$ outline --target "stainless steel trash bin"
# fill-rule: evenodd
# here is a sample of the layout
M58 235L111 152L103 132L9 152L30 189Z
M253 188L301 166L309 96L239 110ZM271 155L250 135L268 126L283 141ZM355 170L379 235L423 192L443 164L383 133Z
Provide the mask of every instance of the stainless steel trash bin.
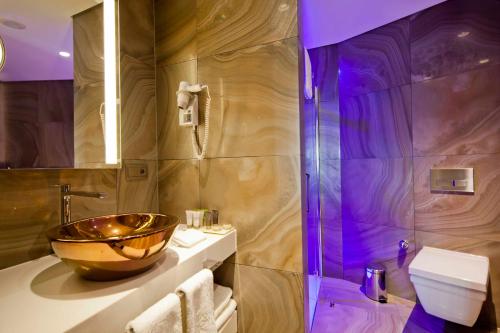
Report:
M384 266L380 264L375 263L367 266L365 272L365 279L364 289L366 296L373 300L384 303L387 302L387 294L385 278L385 272L386 270Z

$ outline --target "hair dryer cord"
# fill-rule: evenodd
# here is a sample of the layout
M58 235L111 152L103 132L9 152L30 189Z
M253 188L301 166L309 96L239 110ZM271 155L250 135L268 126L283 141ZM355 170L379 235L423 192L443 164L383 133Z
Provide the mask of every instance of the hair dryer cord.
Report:
M210 106L211 98L209 92L208 86L204 86L207 91L207 96L205 106L205 117L204 136L202 145L200 146L199 141L197 137L197 126L193 126L192 133L192 139L193 149L197 159L200 160L204 159L206 155L209 137L209 130L210 110Z

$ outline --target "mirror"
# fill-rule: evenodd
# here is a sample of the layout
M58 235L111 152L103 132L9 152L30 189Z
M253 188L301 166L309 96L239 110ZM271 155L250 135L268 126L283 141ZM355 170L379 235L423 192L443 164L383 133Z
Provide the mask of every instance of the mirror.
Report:
M0 169L37 168L111 168L120 166L119 107L117 40L117 0L2 0L0 16L0 36L2 48L0 55L3 66L0 71Z

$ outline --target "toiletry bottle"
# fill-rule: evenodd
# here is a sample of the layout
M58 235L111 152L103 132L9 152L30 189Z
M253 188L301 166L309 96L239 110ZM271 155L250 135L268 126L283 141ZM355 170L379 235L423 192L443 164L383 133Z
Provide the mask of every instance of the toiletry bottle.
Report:
M186 223L188 228L192 228L193 226L194 211L192 210L186 210Z

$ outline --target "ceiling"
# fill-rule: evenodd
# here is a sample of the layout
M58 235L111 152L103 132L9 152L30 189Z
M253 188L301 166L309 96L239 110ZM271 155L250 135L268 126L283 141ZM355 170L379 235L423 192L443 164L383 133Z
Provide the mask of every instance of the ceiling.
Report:
M6 52L6 61L4 69L0 73L0 81L20 81L73 79L73 36L71 16L76 14L95 5L102 1L96 0L1 0L0 22L7 20L18 22L26 26L24 30L10 28L0 23L0 36L4 41ZM59 55L60 51L70 52L70 58L64 58Z
M302 33L304 46L307 48L313 48L337 43L417 12L421 10L445 1L446 0L306 0L302 2Z

